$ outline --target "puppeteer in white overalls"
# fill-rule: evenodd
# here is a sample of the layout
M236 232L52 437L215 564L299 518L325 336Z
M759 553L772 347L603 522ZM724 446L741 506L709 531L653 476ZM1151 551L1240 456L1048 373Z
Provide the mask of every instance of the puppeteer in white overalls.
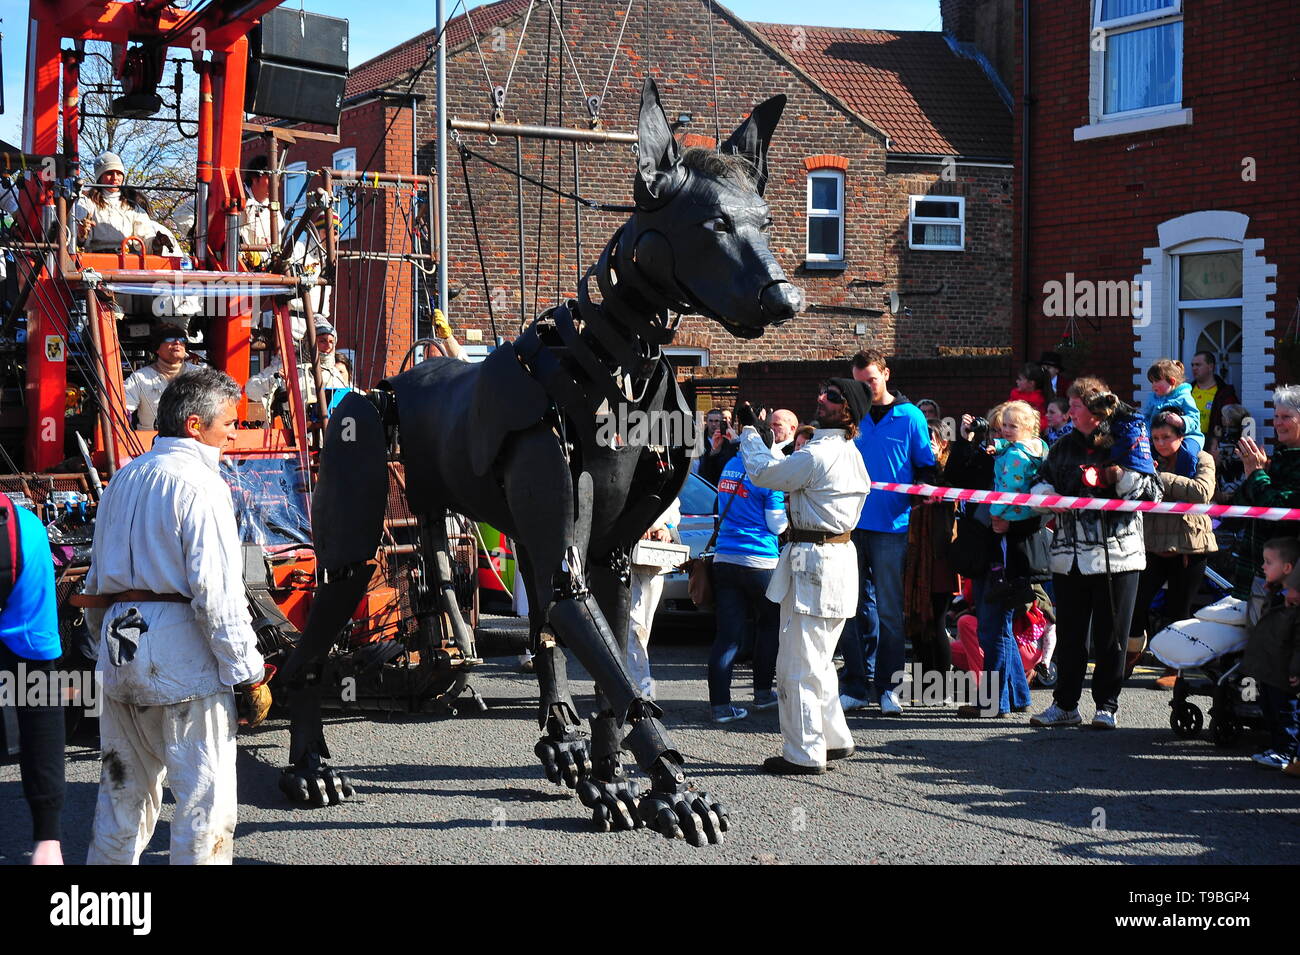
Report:
M781 774L812 774L824 772L829 760L848 757L855 749L841 706L833 655L846 618L856 613L858 598L857 559L851 539L870 485L863 457L841 428L819 428L802 448L787 457L774 457L751 425L742 432L740 450L749 479L758 486L787 492L790 540L783 547L766 594L782 608L776 674L783 753L764 762L765 771ZM826 422L841 414L854 423L871 398L854 393L862 385L849 379L834 379L819 398L819 421ZM851 399L829 403L828 398Z

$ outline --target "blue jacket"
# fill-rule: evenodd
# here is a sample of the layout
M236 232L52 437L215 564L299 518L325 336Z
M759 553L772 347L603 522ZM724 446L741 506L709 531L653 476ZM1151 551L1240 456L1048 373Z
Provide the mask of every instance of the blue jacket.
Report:
M58 630L54 572L48 537L40 520L25 507L17 506L19 547L21 552L22 567L12 593L0 613L0 639L20 658L37 661L54 660L63 654Z
M1190 453L1193 458L1204 447L1205 441L1200 421L1200 411L1192 394L1192 386L1184 381L1162 397L1156 396L1153 390L1145 399L1142 410L1149 432L1155 416L1160 411L1171 410L1179 414L1184 420L1186 429L1183 442L1196 446Z
M862 455L871 481L907 483L912 482L916 468L935 467L936 463L930 443L928 425L922 412L903 395L895 393L893 402L877 424L868 413L859 424L859 435L854 441ZM904 533L908 530L911 502L907 495L884 491L868 494L857 527L864 530L893 533Z
M715 553L776 559L779 555L778 537L768 527L764 511L782 511L785 507L785 495L782 491L759 488L747 478L742 456L736 453L724 467L719 480L718 514L725 512L716 543Z

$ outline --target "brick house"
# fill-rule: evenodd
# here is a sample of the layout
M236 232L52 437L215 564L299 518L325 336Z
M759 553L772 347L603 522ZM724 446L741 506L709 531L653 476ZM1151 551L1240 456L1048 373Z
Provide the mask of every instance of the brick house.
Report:
M1081 364L1123 391L1145 392L1147 367L1159 357L1177 357L1188 365L1197 350L1210 349L1254 416L1267 422L1274 383L1300 380L1297 321L1300 315L1300 154L1300 92L1292 42L1300 32L1300 9L1256 0L1235 4L1226 20L1220 7L1169 0L1061 0L1053 4L958 3L966 17L998 23L992 33L1014 38L1018 62L1014 71L1017 172L1016 306L1012 341L1023 355L1054 347L1070 333L1087 348Z
M714 3L688 0L631 5L611 0L557 3L564 26L524 0L501 0L456 18L447 29L449 113L458 119L491 120L493 84L506 87L503 122L587 127L586 97L601 95L601 128L633 132L642 77L652 74L684 144L714 144L716 122L724 139L758 101L782 91L790 100L772 146L767 194L775 222L771 245L784 269L806 292L810 308L801 318L754 341L740 341L705 319L687 316L672 349L684 375L734 378L744 363L846 356L869 344L924 371L927 389L943 400L969 397L952 386L964 366L969 386L1000 399L1010 386L1007 340L1011 329L1011 110L1004 84L983 56L939 33L900 33L747 23ZM573 204L525 184L523 191L523 282L520 278L519 198L514 176L471 159L468 168L486 269L482 271L459 161L455 149L449 151L447 266L455 297L450 318L482 352L495 334L512 338L521 321L568 297L623 216L584 209L581 214L582 255L577 256ZM369 170L428 173L434 164L434 82L429 31L355 68L349 80L338 146L308 142L292 148L289 159L314 169L341 154ZM408 266L375 264L358 280L359 265L340 270L338 300L371 303L339 318L342 345L358 347L363 385L395 367L411 337L411 281L394 281ZM570 145L524 140L521 153L525 174L567 191L573 189L575 153L582 195L616 204L629 201L634 159L627 144ZM513 170L516 161L514 140L465 134L466 145ZM351 327L362 311L385 323L373 362L363 354L377 327ZM396 210L390 206L375 236L391 235ZM749 375L755 400L764 400L761 376Z

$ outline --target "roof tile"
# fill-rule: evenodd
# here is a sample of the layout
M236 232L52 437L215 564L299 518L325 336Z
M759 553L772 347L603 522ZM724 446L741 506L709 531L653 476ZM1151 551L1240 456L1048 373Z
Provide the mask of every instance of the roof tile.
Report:
M953 53L942 33L919 31L887 31L761 23L750 23L752 28L827 90L890 137L890 152L1010 158L1012 151L1012 116L978 63Z

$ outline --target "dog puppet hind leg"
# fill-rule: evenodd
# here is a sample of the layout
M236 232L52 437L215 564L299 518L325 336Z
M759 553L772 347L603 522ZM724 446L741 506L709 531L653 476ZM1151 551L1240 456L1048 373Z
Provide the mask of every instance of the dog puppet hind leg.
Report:
M321 721L322 671L326 657L362 599L373 573L372 561L380 540L388 494L387 445L384 422L378 409L369 399L353 394L345 397L331 417L320 461L320 472L312 503L313 541L323 580L313 596L305 632L275 683L289 689L291 720L290 766L283 771L279 787L291 801L315 804L335 803L352 795L352 785L324 762L329 756Z

